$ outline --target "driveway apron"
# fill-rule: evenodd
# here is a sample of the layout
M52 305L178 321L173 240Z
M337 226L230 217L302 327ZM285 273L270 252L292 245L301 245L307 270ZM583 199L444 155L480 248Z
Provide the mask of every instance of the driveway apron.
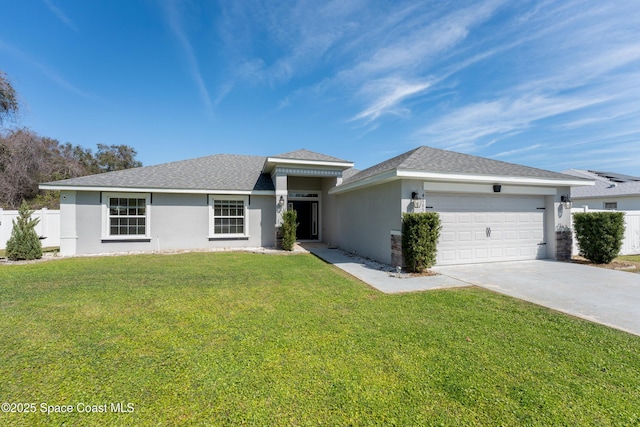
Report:
M434 267L433 270L443 275L494 291L547 307L575 316L622 330L640 336L640 274L619 271L577 264L544 260L535 261L509 262Z

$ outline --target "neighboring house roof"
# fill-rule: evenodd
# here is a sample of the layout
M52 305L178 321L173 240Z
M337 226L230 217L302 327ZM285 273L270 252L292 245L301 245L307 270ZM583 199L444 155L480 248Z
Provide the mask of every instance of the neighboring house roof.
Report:
M422 146L361 171L345 179L342 185L346 188L352 188L371 182L399 177L427 178L445 180L458 180L462 181L483 180L489 181L500 177L502 181L519 183L536 182L541 184L547 182L551 185L591 185L591 181L579 179L559 173L510 163L451 151Z
M266 157L254 156L221 154L157 165L124 170L69 179L42 184L42 189L101 189L106 188L160 190L178 190L184 192L200 192L212 190L249 191L261 191L274 192L273 183L269 175L261 173Z
M640 181L640 177L638 177L617 173L613 172L609 172L595 171L590 170L587 172L590 172L604 178L606 178L614 182L619 183L631 181Z
M563 173L577 177L591 179L595 181L595 185L591 187L572 187L571 192L572 199L589 198L624 197L640 196L640 178L619 174L586 170L571 169L563 172Z

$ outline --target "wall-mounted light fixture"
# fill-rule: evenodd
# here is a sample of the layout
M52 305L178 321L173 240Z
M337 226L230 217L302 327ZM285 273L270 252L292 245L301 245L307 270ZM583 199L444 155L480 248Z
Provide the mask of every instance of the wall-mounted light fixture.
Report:
M283 207L285 203L283 196L281 195L279 199L278 204L281 207Z
M501 192L501 185L499 184L494 184L493 187L493 192L497 193Z
M572 205L572 201L569 195L562 195L561 198L561 202L562 202L565 209L571 209Z
M424 200L424 196L420 197L418 193L414 191L411 195L412 205L413 203L414 208L421 208L423 204Z

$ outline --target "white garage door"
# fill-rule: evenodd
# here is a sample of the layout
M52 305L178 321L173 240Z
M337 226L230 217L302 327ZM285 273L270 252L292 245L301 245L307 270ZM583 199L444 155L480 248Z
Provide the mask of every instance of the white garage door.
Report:
M442 229L438 247L437 264L441 265L536 259L546 258L546 247L544 241L544 197L477 196L426 195L427 211L434 211L440 214Z

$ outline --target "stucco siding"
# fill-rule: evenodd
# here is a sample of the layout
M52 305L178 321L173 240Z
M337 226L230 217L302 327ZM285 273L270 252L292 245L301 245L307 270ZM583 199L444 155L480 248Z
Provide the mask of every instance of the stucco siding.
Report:
M287 181L288 190L320 190L322 186L322 178L316 177L309 177L291 176L287 176L288 183Z
M337 178L325 178L322 183L321 221L322 239L324 242L331 246L337 245L338 228L339 220L339 214L336 196L327 192L336 185Z
M337 245L343 249L387 264L391 264L391 251L390 236L391 230L399 230L401 226L401 181L393 182L343 193L336 196L338 219Z
M249 238L227 239L210 238L209 202L207 194L177 194L157 193L152 195L150 207L149 222L150 238L137 241L105 241L102 237L102 209L99 192L78 192L76 198L76 216L83 219L76 222L77 241L76 254L85 254L115 252L128 252L185 249L198 249L240 247L271 247L275 245L275 201L273 196L251 196L248 208Z

